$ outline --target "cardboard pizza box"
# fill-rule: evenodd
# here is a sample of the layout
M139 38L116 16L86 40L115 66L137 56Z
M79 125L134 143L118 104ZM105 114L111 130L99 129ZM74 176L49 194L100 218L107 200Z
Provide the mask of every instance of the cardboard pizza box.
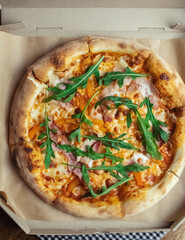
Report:
M50 1L44 0L29 0L25 1L11 0L1 1L0 52L1 52L0 69L1 88L0 123L0 150L1 154L0 163L0 205L9 215L26 233L33 234L83 234L111 232L117 232L121 233L164 230L165 231L173 230L179 226L185 219L185 199L184 192L185 173L184 171L178 183L168 195L156 205L150 209L139 215L122 220L111 219L107 220L85 219L74 217L59 211L46 204L25 184L16 171L15 167L10 159L8 145L8 122L9 110L13 94L20 79L29 65L33 64L35 60L58 45L74 39L88 35L127 38L136 38L145 45L151 47L175 67L182 77L185 76L185 67L182 65L185 58L185 44L185 3L183 0L179 1L151 1L147 0L141 1L102 0L86 1L70 0L66 1L62 0L56 0Z

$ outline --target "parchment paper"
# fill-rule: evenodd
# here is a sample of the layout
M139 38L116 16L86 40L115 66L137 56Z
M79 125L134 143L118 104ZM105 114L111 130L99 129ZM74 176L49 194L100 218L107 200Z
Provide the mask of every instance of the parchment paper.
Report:
M80 221L84 220L64 213L50 206L44 202L27 186L19 175L10 157L8 143L8 126L9 112L13 95L20 80L28 67L44 54L55 47L72 39L70 38L46 37L21 37L8 34L0 31L0 104L0 152L1 156L0 161L0 191L4 191L7 195L9 204L14 210L16 214L24 219L31 220L58 221ZM156 205L143 213L123 220L112 220L110 221L145 222L166 222L176 220L177 218L185 209L184 205L185 201L184 187L185 181L185 173L184 171L178 183L168 195ZM158 54L169 62L177 70L184 81L185 81L185 39L161 40L140 40L138 41L154 49Z

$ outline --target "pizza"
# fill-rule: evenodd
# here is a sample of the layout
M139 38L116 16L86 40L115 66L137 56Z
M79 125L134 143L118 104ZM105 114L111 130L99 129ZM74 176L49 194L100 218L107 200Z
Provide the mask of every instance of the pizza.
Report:
M185 99L185 85L175 69L150 49L133 40L87 37L68 43L55 49L40 59L28 69L21 81L14 96L10 116L9 145L11 150L12 158L24 180L44 201L61 210L80 217L93 218L122 218L137 214L152 206L165 196L177 182L185 163L185 115L184 111Z

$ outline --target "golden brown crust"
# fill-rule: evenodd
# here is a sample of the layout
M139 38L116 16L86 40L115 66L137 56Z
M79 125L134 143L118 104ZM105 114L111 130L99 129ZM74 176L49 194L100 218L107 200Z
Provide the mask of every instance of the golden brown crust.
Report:
M51 204L54 206L58 208L63 211L67 212L79 217L90 218L120 218L122 217L121 210L120 202L118 201L115 202L111 204L105 203L107 202L98 201L94 203L91 203L85 200L85 199L80 201L76 201L73 199L66 198L64 197L60 197L62 198L58 198Z
M73 61L73 60L79 56L89 53L89 49L86 38L83 38L78 40L70 42L56 49L55 49L36 62L31 68L36 78L37 79L43 82L48 82L49 78L50 71L62 71L66 69Z
M12 146L11 148L11 152L12 158L15 162L21 176L28 185L45 201L51 204L56 198L52 191L51 191L46 187L45 187L43 183L42 178L40 178L40 165L43 165L44 160L37 150L35 149L34 144L30 143L26 143L28 144L23 144L20 146Z
M144 211L151 207L163 198L173 187L178 181L178 177L174 174L170 172L167 172L160 182L157 184L148 189L145 190L146 192L143 199L139 199L135 198L131 199L127 199L124 203L123 201L121 208L122 208L122 213L123 217L132 216Z
M166 97L168 101L169 108L179 107L185 105L185 85L181 78L174 68L168 64L165 60L153 53L154 54L150 54L149 58L147 59L145 63L145 67L155 80L154 84L155 84L156 87L160 92L165 99Z
M88 42L90 51L92 53L109 52L121 54L128 54L134 57L135 56L139 53L145 58L147 58L151 52L152 51L137 42L136 40L130 40L114 38L101 38L91 37Z
M20 144L26 141L28 141L28 118L30 110L34 103L35 99L38 95L41 90L47 87L44 83L42 83L35 79L32 73L33 72L28 71L25 76L21 80L13 99L10 115L10 119L9 138L9 145Z

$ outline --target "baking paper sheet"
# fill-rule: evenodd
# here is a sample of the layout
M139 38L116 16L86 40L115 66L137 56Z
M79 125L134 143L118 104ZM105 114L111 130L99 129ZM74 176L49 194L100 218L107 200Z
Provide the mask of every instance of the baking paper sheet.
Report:
M10 157L8 143L8 126L9 112L13 96L20 80L28 67L44 54L53 49L57 46L72 39L68 38L50 37L21 37L2 32L0 32L0 87L1 91L0 98L0 153L0 191L4 191L7 195L9 204L14 210L17 215L26 220L62 221L74 223L85 220L62 212L48 205L35 194L24 182L19 175L15 166ZM184 188L185 180L185 173L184 171L178 183L166 197L153 207L146 211L138 215L121 220L111 220L112 224L115 222L121 222L125 221L132 226L132 222L170 222L176 220L179 215L185 210L184 206L185 200ZM159 40L141 40L140 38L139 42L150 47L158 53L162 57L168 61L179 73L182 78L185 82L185 39ZM100 224L107 226L106 225L110 220L99 220ZM93 225L97 220L91 220Z

